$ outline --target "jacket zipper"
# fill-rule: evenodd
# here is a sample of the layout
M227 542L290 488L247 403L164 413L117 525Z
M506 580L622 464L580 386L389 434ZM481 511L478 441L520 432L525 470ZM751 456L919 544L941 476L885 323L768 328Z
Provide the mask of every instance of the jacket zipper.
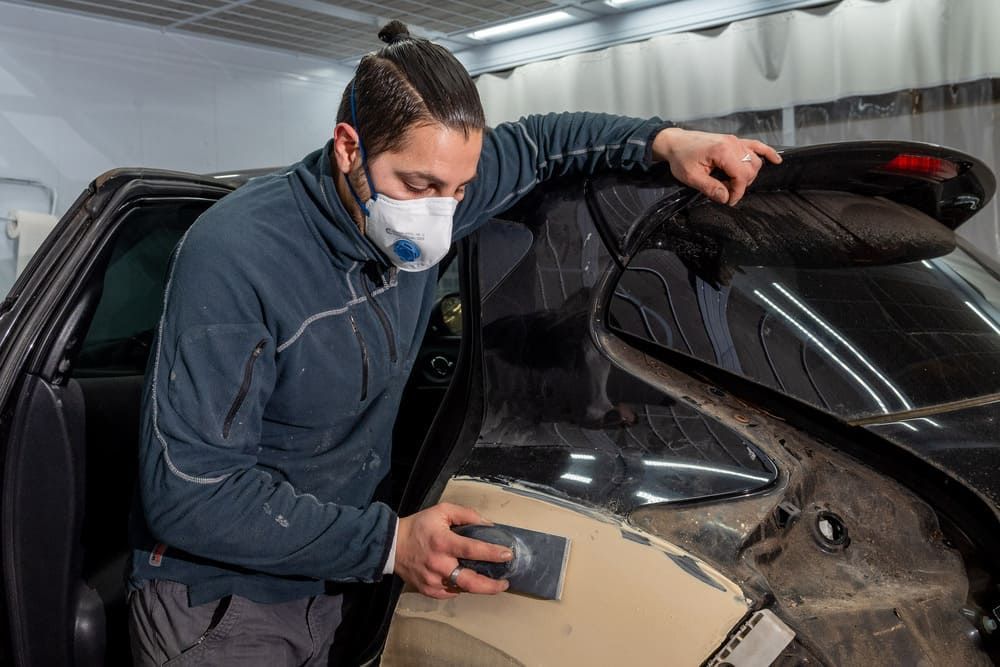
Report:
M241 385L238 393L225 419L222 434L224 439L228 439L232 424L249 391L253 376L253 369L256 361L260 356L266 344L266 339L262 339L257 344L253 350L246 364Z
M394 364L397 360L397 351L394 337L389 320L385 312L380 305L374 298L370 287L367 281L363 277L361 281L368 300L380 321L385 333L389 347L390 359Z
M351 325L358 342L360 349L362 364L362 380L360 400L363 402L367 396L368 385L369 365L368 351L367 346L352 314L350 318Z

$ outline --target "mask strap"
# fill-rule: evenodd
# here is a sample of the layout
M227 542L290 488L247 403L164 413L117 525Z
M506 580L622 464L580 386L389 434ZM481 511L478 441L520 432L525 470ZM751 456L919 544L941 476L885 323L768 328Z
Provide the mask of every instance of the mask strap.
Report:
M352 119L352 123L358 135L358 143L361 154L363 171L364 171L371 193L372 200L377 200L378 195L373 184L368 167L367 156L357 123L356 102L356 79L352 79L350 100L350 104ZM358 196L350 182L350 178L347 178L347 184L352 194L366 216L369 214L367 209Z
M368 217L370 216L370 212L366 206L361 200L353 186L348 175L349 174L344 174L345 181L348 188L351 194L365 216Z

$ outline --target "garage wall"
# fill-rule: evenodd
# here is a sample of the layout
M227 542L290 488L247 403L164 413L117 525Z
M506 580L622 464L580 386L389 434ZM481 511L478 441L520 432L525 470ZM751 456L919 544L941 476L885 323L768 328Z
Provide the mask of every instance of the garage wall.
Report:
M57 212L62 213L96 175L115 166L145 166L200 172L210 172L288 164L323 144L331 133L339 97L351 74L318 60L27 7L0 3L0 176L36 179L58 190ZM47 203L41 190L0 184L0 218L15 208L46 210ZM0 255L13 253L9 239L0 238Z
M595 52L527 65L504 73L480 76L478 83L490 123L517 118L523 114L565 109L599 111L640 116L657 115L700 128L735 132L790 146L853 139L908 139L949 145L975 155L1000 172L1000 135L995 130L1000 102L995 81L1000 75L1000 53L995 30L1000 23L1000 3L995 0L847 0L817 9L793 11L735 23L714 30L668 35ZM995 201L962 228L962 234L996 257L1000 257L1000 208Z

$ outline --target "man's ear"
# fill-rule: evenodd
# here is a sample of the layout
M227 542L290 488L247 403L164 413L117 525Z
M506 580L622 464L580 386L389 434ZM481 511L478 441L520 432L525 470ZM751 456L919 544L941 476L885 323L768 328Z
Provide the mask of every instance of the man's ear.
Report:
M358 134L354 128L348 123L342 122L336 125L334 131L333 158L339 171L346 173L350 172L352 166L356 159L360 159L359 152L359 139Z

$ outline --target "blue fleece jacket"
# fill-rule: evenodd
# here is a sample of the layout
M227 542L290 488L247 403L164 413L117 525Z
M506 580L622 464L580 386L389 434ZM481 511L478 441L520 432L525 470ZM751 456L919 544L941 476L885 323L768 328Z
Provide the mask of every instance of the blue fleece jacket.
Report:
M216 204L199 218L175 249L143 396L138 504L133 510L131 587L148 578L187 583L192 606L235 593L262 603L278 602L322 593L328 582L371 582L380 579L395 531L396 516L389 507L371 498L388 471L392 429L405 381L412 367L433 306L437 271L398 272L359 231L336 194L329 144L284 171L253 180ZM590 173L602 168L646 168L651 160L651 138L667 124L659 121L580 113L528 117L487 131L477 173L456 213L453 236L458 239L510 206L542 180L570 172Z

